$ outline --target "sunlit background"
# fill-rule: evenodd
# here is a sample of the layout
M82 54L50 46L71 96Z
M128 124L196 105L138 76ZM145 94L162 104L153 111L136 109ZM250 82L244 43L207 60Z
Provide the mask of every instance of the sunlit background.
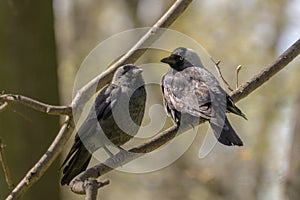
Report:
M248 117L248 121L229 114L230 121L244 142L245 147L228 147L218 144L207 157L199 160L198 153L207 130L207 124L200 125L196 139L188 150L173 164L157 171L143 174L134 174L114 171L102 177L110 179L111 184L99 190L99 198L107 200L118 199L151 199L230 200L237 199L254 200L293 200L300 199L300 92L299 87L300 67L300 58L298 57L264 85L237 104ZM1 40L0 45L0 92L23 94L51 104L67 105L71 102L75 76L85 58L95 46L114 35L133 28L148 27L154 24L171 5L175 1L163 0L54 0L53 5L35 0L20 3L13 0L5 0L0 3ZM236 0L194 0L187 9L170 28L185 34L200 43L213 58L221 61L220 66L224 77L232 87L236 87L236 66L242 65L239 77L239 83L245 82L271 62L300 37L300 1L296 0L259 1L255 0L242 1ZM8 110L0 113L0 137L6 145L6 154L14 183L18 182L46 150L57 133L59 126L59 118L32 111L21 106L11 106ZM55 163L40 181L30 189L23 199L85 199L71 192L69 187L58 185L61 174L59 167L73 140L73 135L61 159ZM137 61L138 66L144 63L159 63L160 58L167 55L167 52L151 50ZM153 87L149 98L150 104L161 103L160 87ZM2 170L0 170L0 199L4 199L9 194ZM161 71L151 70L153 74L160 76ZM150 117L145 115L145 124L150 123ZM211 71L216 74L215 70L212 66ZM98 161L94 160L91 165Z

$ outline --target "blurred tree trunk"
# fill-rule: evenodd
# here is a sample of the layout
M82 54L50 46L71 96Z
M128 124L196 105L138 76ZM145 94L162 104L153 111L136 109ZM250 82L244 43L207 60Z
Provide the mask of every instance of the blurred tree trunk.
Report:
M54 33L53 18L52 1L42 1L38 0L24 1L4 0L0 2L0 22L1 28L0 35L1 39L0 44L0 91L7 93L14 93L21 94L39 99L39 100L53 104L58 104L57 65ZM55 136L58 129L58 117L52 116L37 112L31 110L18 105L14 105L0 115L0 137L6 145L5 150L9 167L15 184L19 182L45 151ZM49 169L39 183L33 186L25 195L22 199L59 199L59 184L58 162ZM0 171L0 199L4 199L9 193L4 177L2 169Z
M299 93L295 108L295 117L296 123L293 135L291 151L290 163L286 187L287 196L292 200L295 199L300 199L300 153L299 155L300 149L300 99L300 90Z

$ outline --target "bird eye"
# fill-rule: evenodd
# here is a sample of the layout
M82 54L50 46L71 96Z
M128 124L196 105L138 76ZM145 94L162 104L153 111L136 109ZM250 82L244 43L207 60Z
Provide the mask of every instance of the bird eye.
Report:
M181 55L179 58L182 62L183 58Z

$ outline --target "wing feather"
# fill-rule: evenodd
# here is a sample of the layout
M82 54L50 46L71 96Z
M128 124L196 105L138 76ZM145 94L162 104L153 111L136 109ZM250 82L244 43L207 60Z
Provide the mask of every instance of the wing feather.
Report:
M196 67L187 68L179 73L173 70L171 70L164 75L162 81L162 89L167 111L170 116L174 119L174 111L182 113L186 113L192 115L196 117L201 117L207 119L212 118L214 113L211 109L212 100L216 99L215 94L203 79L200 68Z

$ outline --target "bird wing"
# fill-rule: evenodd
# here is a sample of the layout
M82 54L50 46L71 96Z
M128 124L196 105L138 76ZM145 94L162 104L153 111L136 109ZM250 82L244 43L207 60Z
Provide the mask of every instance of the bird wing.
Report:
M162 81L163 81L162 86L164 99L168 113L173 117L174 115L174 110L175 110L181 113L186 113L192 115L196 117L201 117L207 119L211 119L213 113L211 109L211 103L214 98L214 94L210 89L206 82L202 77L198 67L190 67L178 72L171 69L171 70L164 75Z
M95 151L103 145L99 139L97 133L99 124L98 119L106 117L111 110L113 100L112 95L119 91L117 88L109 84L99 93L87 117L78 130L75 136L75 140L67 156L62 165L65 166L63 173L65 174L63 178L61 183L64 184L69 183L71 179L77 174L86 169L92 155L88 152ZM67 161L69 163L66 165Z
M103 138L99 138L99 128L100 126L98 122L100 120L105 120L111 113L111 111L117 99L116 97L120 91L120 88L112 84L110 84L103 88L97 96L95 102L90 111L87 117L78 130L75 137L75 142L71 149L67 158L74 154L83 141L87 149L94 151L103 145L101 139Z
M198 105L200 105L199 110L195 110L201 113L194 116L200 117L204 117L201 115L205 114L207 118L212 123L223 128L226 111L227 101L227 95L226 93L212 73L209 72L206 68L202 67L190 67L183 70L187 77L191 77L193 87L194 91L195 89L196 96L198 100Z
M113 84L110 84L99 93L95 101L95 105L96 115L98 120L103 120L107 119L108 115L109 117L112 110L112 109L116 103L116 102L121 91L120 87L117 86Z
M171 78L168 73L170 73L169 72L164 75L163 74L161 85L162 92L163 98L164 107L167 114L169 116L174 120L175 120L175 107L170 103L172 102L171 99L172 93L170 89L171 85Z

